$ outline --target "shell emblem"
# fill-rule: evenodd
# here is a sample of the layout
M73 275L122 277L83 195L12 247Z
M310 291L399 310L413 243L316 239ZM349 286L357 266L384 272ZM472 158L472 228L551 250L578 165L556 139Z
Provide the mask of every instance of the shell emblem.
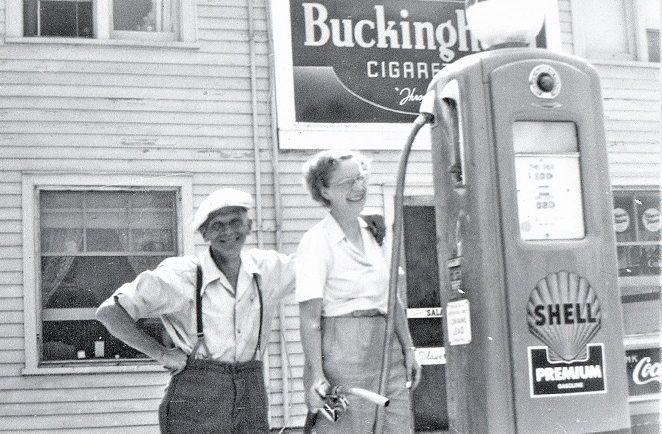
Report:
M573 272L559 271L548 275L538 281L530 295L527 306L527 319L529 331L550 348L550 358L557 360L573 361L586 355L586 345L595 335L601 327L601 307L595 291L586 279Z

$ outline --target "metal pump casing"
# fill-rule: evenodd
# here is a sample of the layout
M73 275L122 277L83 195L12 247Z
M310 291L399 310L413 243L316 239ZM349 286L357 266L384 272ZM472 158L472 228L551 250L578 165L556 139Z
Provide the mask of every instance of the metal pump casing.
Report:
M431 126L438 259L447 363L448 409L452 432L598 432L629 428L620 292L617 285L617 262L612 217L612 204L599 79L595 70L584 60L539 49L504 48L468 56L446 67L432 81L427 92L435 92L434 122ZM547 130L569 136L568 140L539 133ZM573 130L576 150L571 150Z

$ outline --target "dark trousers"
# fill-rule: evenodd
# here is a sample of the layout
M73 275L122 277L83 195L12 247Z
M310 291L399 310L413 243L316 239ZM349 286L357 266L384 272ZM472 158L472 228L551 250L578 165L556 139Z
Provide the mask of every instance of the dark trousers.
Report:
M269 433L267 416L267 399L261 361L253 361L238 363L222 363L209 360L189 359L186 368L178 374L172 377L159 408L159 420L161 432L165 434L196 433Z

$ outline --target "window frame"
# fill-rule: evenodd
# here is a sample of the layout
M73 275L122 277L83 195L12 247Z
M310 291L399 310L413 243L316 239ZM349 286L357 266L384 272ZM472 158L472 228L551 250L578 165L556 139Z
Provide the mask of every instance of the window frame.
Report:
M24 36L23 0L6 0L6 42L25 42L33 40L43 40L47 42L88 43L102 43L112 41L126 41L131 46L130 42L146 44L170 45L175 46L181 45L185 47L191 43L197 42L197 30L196 26L197 4L195 0L174 0L179 2L179 15L178 34L174 34L174 41L163 32L117 31L113 30L112 21L112 0L92 0L94 34L92 38L39 36L33 37Z
M641 275L637 276L618 276L618 280L622 296L639 296L647 290L654 287L660 288L662 285L662 275ZM662 191L659 186L655 185L630 186L624 185L612 186L612 198L616 192L634 194L638 192L645 192L658 193L662 199ZM662 240L659 241L623 242L616 241L615 246L636 245L662 245ZM635 219L639 217L635 216Z
M176 30L172 32L157 31L153 32L122 30L114 30L114 15L113 8L109 6L108 14L110 30L110 38L115 39L140 40L172 41L178 40L177 36L180 32L182 23L178 22L176 24ZM182 0L172 0L177 2L181 13ZM164 2L162 0L153 0L160 3Z
M40 261L41 257L39 247L40 215L39 192L43 190L99 190L112 191L119 190L148 189L172 191L177 193L176 206L176 248L180 255L194 254L194 235L189 229L193 216L192 179L187 176L179 176L165 177L161 176L115 175L107 174L91 175L43 173L25 173L22 178L23 260L24 329L25 351L25 365L22 371L22 375L63 374L139 371L163 371L162 367L150 360L146 364L145 360L99 361L67 361L44 364L40 364L41 331L43 318L41 302L40 275Z
M571 5L573 52L577 55L594 61L603 62L643 62L650 63L648 53L646 20L644 14L645 9L642 4L643 0L620 0L624 9L624 14L626 22L626 28L621 30L626 32L626 39L629 50L625 53L600 53L596 55L587 52L584 17L591 13L591 11L583 0L570 0Z

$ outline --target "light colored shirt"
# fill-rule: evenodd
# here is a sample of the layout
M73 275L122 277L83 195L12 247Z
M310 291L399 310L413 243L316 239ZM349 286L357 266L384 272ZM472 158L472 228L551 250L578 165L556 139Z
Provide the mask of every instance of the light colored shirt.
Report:
M387 311L389 271L384 251L369 231L365 222L359 218L364 249L363 253L347 239L342 229L329 213L326 217L305 233L301 240L297 250L296 279L296 301L301 302L318 298L322 299L322 316L337 316L346 314L356 310L377 309L383 313Z
M224 362L241 362L251 360L257 344L259 324L259 300L254 275L256 275L263 295L263 316L261 352L256 357L260 359L266 348L272 321L280 299L294 290L294 255L288 256L271 250L249 249L241 252L241 264L236 291L215 264L208 248L201 255L167 258L154 271L146 271L138 275L134 281L124 284L114 294L121 305L134 320L146 317L160 317L166 330L177 347L190 354L197 340L197 334L195 302L196 264L201 265L203 275L201 292L202 296L203 328L210 358ZM206 357L202 345L197 354Z

